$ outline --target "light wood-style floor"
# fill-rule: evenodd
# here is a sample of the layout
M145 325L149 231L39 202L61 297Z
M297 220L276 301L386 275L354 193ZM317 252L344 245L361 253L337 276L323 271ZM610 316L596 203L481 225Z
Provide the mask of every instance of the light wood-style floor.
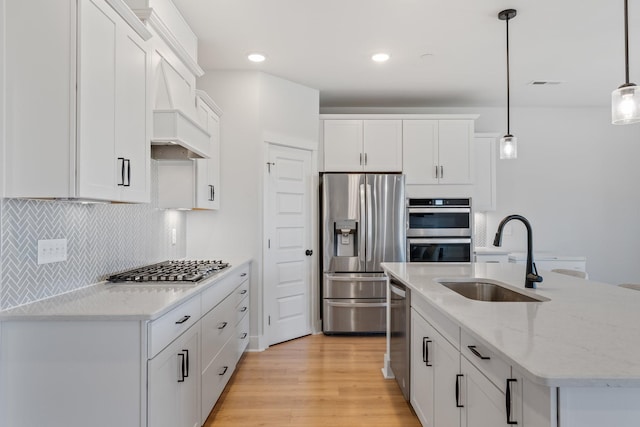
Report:
M206 422L204 427L244 426L385 426L420 427L420 423L407 402L403 398L395 380L384 380L381 371L385 346L385 337L353 337L313 335L276 345L260 353L247 353L241 360L236 371Z

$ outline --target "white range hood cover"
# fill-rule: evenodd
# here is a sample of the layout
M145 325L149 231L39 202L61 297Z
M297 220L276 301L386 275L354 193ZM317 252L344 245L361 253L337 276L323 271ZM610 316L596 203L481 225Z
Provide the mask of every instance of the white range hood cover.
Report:
M167 145L161 150L163 158L210 158L210 134L199 124L194 96L189 85L171 65L163 59L158 66L155 88L155 102L153 114L153 131L151 141L153 145ZM175 151L176 156L172 157L170 153ZM177 150L170 149L171 146L175 146Z

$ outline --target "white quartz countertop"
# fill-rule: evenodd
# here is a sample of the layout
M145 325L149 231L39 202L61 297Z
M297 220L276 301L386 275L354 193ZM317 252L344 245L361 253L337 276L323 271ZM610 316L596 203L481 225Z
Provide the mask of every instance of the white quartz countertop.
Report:
M216 284L221 279L231 274L250 260L241 260L229 260L231 267L211 276L200 283L194 284L153 284L131 283L117 284L106 282L102 282L67 293L3 311L0 311L0 321L19 320L154 320L193 296Z
M536 290L524 288L525 265L502 263L443 264L438 265L421 263L386 263L382 265L386 272L398 279L412 290L412 299L420 296L465 330L497 352L534 382L552 387L571 386L617 386L640 387L640 292L611 285L540 270L544 280ZM436 282L444 278L479 278L499 281L524 293L534 294L550 299L544 302L484 302L468 299Z

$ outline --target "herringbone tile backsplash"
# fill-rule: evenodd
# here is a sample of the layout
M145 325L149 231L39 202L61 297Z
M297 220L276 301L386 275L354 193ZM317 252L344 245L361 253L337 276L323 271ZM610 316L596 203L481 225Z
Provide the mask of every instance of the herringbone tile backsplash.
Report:
M186 218L184 212L157 209L157 171L156 162L152 160L152 200L150 204L90 204L12 199L0 199L0 310L9 308L70 291L103 280L112 273L163 260L184 258L186 251ZM67 238L68 261L41 265L37 264L37 240ZM177 234L176 246L171 244L171 231L175 227Z

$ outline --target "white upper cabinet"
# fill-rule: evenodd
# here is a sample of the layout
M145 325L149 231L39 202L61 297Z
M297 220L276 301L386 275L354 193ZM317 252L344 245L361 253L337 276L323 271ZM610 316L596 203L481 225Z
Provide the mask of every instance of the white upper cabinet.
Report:
M450 120L403 120L403 164L407 184L472 184L474 179L473 172L473 136L474 124L473 120Z
M489 134L476 134L474 140L475 162L475 176L473 198L474 211L478 212L489 211L495 211L496 207L496 143L497 135Z
M402 172L402 120L331 120L324 120L324 168L325 172L356 172L360 171L383 172Z
M196 100L199 118L210 136L209 159L199 159L195 160L196 166L196 181L195 203L196 207L202 209L220 209L220 168L221 164L220 157L220 117L222 113L221 109L212 101L206 93L198 90Z
M35 0L27 2L7 2L4 17L7 35L5 49L7 126L5 132L5 197L52 198L72 198L132 202L149 202L150 117L148 76L150 63L147 42L150 34L121 0L85 0L52 2L48 0ZM38 52L37 61L25 52Z

